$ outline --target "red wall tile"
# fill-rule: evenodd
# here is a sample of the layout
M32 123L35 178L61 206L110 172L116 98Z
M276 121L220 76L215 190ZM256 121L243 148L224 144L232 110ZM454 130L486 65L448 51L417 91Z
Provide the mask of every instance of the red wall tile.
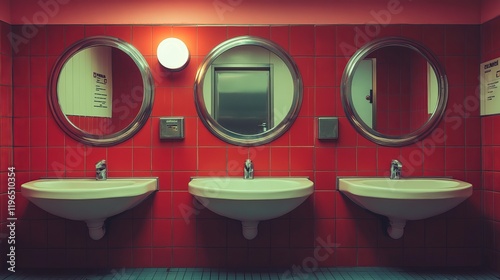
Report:
M4 85L13 91L14 108L11 114L1 106L0 117L14 117L14 164L29 180L42 175L73 176L92 176L95 162L101 159L108 159L111 175L134 175L159 176L161 189L144 203L110 221L104 244L89 240L84 223L67 221L54 217L47 223L47 214L25 201L19 205L22 218L49 235L52 230L51 225L63 231L64 241L31 240L25 247L25 254L36 254L22 263L26 267L44 266L85 268L94 266L135 267L163 266L168 267L289 267L311 255L320 238L333 240L334 252L319 265L325 266L430 265L462 264L459 258L468 253L476 256L483 244L471 241L483 232L463 230L477 224L461 216L465 212L459 209L443 217L422 222L409 222L403 240L395 241L385 236L379 218L354 204L336 190L336 176L375 174L387 176L390 160L397 158L406 160L405 175L421 175L425 173L441 176L453 174L481 182L481 160L491 182L488 193L496 194L494 178L498 171L494 153L499 142L493 131L480 130L479 124L492 128L497 117L479 118L477 108L468 115L453 114L440 125L451 137L444 143L437 143L427 149L414 145L403 148L381 147L361 137L345 118L340 97L340 79L348 58L366 39L355 33L366 29L363 25L289 26L185 26L113 25L99 26L66 25L45 27L28 46L22 46L12 57L13 83ZM227 144L210 134L197 115L192 87L198 66L211 49L228 38L250 34L270 39L290 52L298 66L304 83L304 99L300 115L290 130L272 143L258 147L243 148ZM65 135L55 123L43 98L48 76L54 60L69 44L91 35L113 35L132 43L146 58L153 73L156 89L153 113L148 123L130 140L115 147L101 148L84 146ZM242 236L239 222L222 218L195 202L186 189L191 176L242 176L242 164L247 157L254 161L256 176L309 176L316 184L315 194L296 210L281 218L261 223L257 240L247 241ZM465 97L474 96L477 85L477 64L479 60L479 44L470 44L472 38L479 39L479 26L407 26L396 25L387 27L376 36L404 34L430 47L444 64L449 77L451 105L462 104ZM169 35L185 40L192 57L187 68L174 74L160 67L155 56L157 44ZM159 116L185 116L186 138L179 141L159 141L158 136ZM322 116L339 117L339 139L335 141L317 141L316 136L316 118ZM484 204L493 222L497 207L493 199L487 199ZM481 199L464 205L466 212L481 212ZM95 260L86 257L86 252L103 253L103 259ZM56 259L57 252L65 252L67 259ZM37 256L54 260L39 264ZM447 232L462 230L459 235L449 237ZM482 152L491 156L481 157L481 144L489 148ZM455 130L453 119L463 123ZM468 265L477 265L475 256ZM20 32L21 26L13 26L14 31ZM480 185L474 192L484 191ZM2 93L2 102L8 94Z
M500 180L496 180L500 175L500 166L499 161L500 149L500 135L497 128L500 123L498 116L487 116L482 118L481 117L482 135L481 141L482 145L482 164L484 180L484 192L483 196L484 202L484 215L487 225L491 225L498 224L499 217L495 214L500 212L500 198L500 187ZM483 50L481 60L481 62L489 60L498 57L500 49L500 45L494 34L500 30L500 20L497 18L482 24L482 31L484 35L482 38L481 45ZM490 233L486 235L485 244L487 260L486 261L489 266L497 271L500 271L500 251L498 246L494 247L490 244L498 244L500 233L498 226L490 226L487 232ZM490 37L492 42L487 41Z
M131 26L127 25L109 25L111 26L106 26L106 35L115 37L130 43L132 42L132 34L133 30Z
M290 29L290 54L293 56L310 56L315 54L314 36L315 38L314 26L310 25L302 25L300 26L292 26Z

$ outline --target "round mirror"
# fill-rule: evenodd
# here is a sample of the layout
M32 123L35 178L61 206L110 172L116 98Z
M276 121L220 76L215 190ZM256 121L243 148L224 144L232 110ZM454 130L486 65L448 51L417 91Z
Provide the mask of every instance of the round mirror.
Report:
M152 109L154 94L154 85L152 76L146 61L139 51L128 43L113 37L98 36L87 38L77 42L69 47L56 62L49 83L49 104L56 121L63 131L76 140L83 143L96 146L111 146L122 142L128 139L138 132L148 119Z
M195 82L195 100L198 113L203 123L215 136L229 143L244 146L257 145L267 143L281 136L292 124L298 114L302 99L302 81L297 67L291 57L278 45L265 39L251 36L242 36L225 41L211 51L199 67Z
M378 144L388 146L401 146L411 144L426 137L438 124L445 110L448 94L448 88L446 74L436 57L426 48L418 43L406 38L389 37L375 40L360 48L350 59L343 73L341 87L342 104L347 118L357 131L366 138Z

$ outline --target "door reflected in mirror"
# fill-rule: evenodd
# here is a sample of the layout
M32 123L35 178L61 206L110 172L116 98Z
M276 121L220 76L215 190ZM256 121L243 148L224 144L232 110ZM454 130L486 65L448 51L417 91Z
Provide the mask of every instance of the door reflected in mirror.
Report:
M212 50L201 65L196 78L195 87L195 100L198 112L202 121L209 130L215 135L226 142L238 145L253 145L267 143L283 134L291 125L298 113L302 98L302 85L299 72L295 64L285 51L277 45L265 39L249 36L242 36L224 42Z
M438 86L435 72L424 57L414 50L405 47L391 46L374 51L359 63L353 77L352 94L354 108L364 123L371 128L383 134L396 136L408 134L423 126L435 111L438 100Z
M268 128L273 126L271 105L274 97L271 87L272 74L270 65L259 67L251 65L237 67L233 67L229 66L213 66L213 88L212 95L213 105L212 114L215 120L224 127L234 132L246 135L257 134L266 131Z
M355 52L346 65L342 78L341 87L342 104L347 118L354 128L364 137L378 144L388 146L402 146L411 144L424 138L438 125L444 113L448 97L448 86L447 79L444 69L435 55L423 45L410 39L399 37L387 37L374 40L368 43Z
M294 84L291 73L282 59L272 52L262 47L256 46L238 46L224 52L211 65L210 75L206 76L203 84L205 105L210 109L210 115L223 127L233 132L248 135L258 134L269 130L282 121L290 109L294 98L293 91Z

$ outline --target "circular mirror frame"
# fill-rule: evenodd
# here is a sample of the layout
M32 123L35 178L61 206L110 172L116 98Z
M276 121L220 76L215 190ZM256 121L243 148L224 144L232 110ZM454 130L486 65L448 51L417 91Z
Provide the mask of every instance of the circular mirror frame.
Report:
M291 127L299 112L302 101L303 87L301 76L295 63L289 54L277 44L266 39L253 36L240 36L225 41L218 45L207 55L197 71L194 88L194 97L197 111L203 124L218 138L228 143L241 146L254 146L268 143L276 139L287 131ZM209 113L206 107L203 95L203 87L205 76L214 62L220 55L229 50L240 46L254 46L264 48L278 56L285 64L289 70L293 81L293 95L292 106L282 121L270 129L264 132L252 135L246 135L233 132L220 125Z
M426 137L439 123L444 113L446 107L448 96L448 85L446 73L435 55L424 46L410 39L399 37L387 37L372 41L365 45L355 52L348 62L343 73L341 84L341 96L343 108L347 118L353 126L362 136L375 143L385 146L403 146L412 144ZM409 48L417 52L425 58L435 72L438 84L438 102L435 110L425 124L416 130L410 133L398 136L382 134L366 125L361 119L353 106L352 91L352 83L355 71L360 62L371 53L379 49L391 46L397 46Z
M49 87L48 102L53 115L60 128L68 135L72 138L82 143L94 146L110 146L118 144L129 139L141 129L147 121L151 113L154 97L154 81L148 64L140 52L132 45L118 38L106 36L95 36L86 38L76 42L67 48L64 52L58 59L53 68L49 82ZM120 131L107 135L102 135L92 134L79 128L72 123L62 111L58 98L57 86L59 77L62 69L67 60L80 51L84 49L98 46L106 46L116 48L127 54L136 64L141 74L143 83L143 98L141 106L138 113L132 122Z

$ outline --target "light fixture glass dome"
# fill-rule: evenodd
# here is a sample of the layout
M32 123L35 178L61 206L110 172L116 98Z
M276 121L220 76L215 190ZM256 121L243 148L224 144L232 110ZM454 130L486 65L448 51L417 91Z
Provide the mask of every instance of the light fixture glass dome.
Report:
M161 42L158 46L157 51L157 56L159 61L161 65L168 69L176 71L182 70L187 64L189 60L189 50L184 42L177 38L167 38Z

